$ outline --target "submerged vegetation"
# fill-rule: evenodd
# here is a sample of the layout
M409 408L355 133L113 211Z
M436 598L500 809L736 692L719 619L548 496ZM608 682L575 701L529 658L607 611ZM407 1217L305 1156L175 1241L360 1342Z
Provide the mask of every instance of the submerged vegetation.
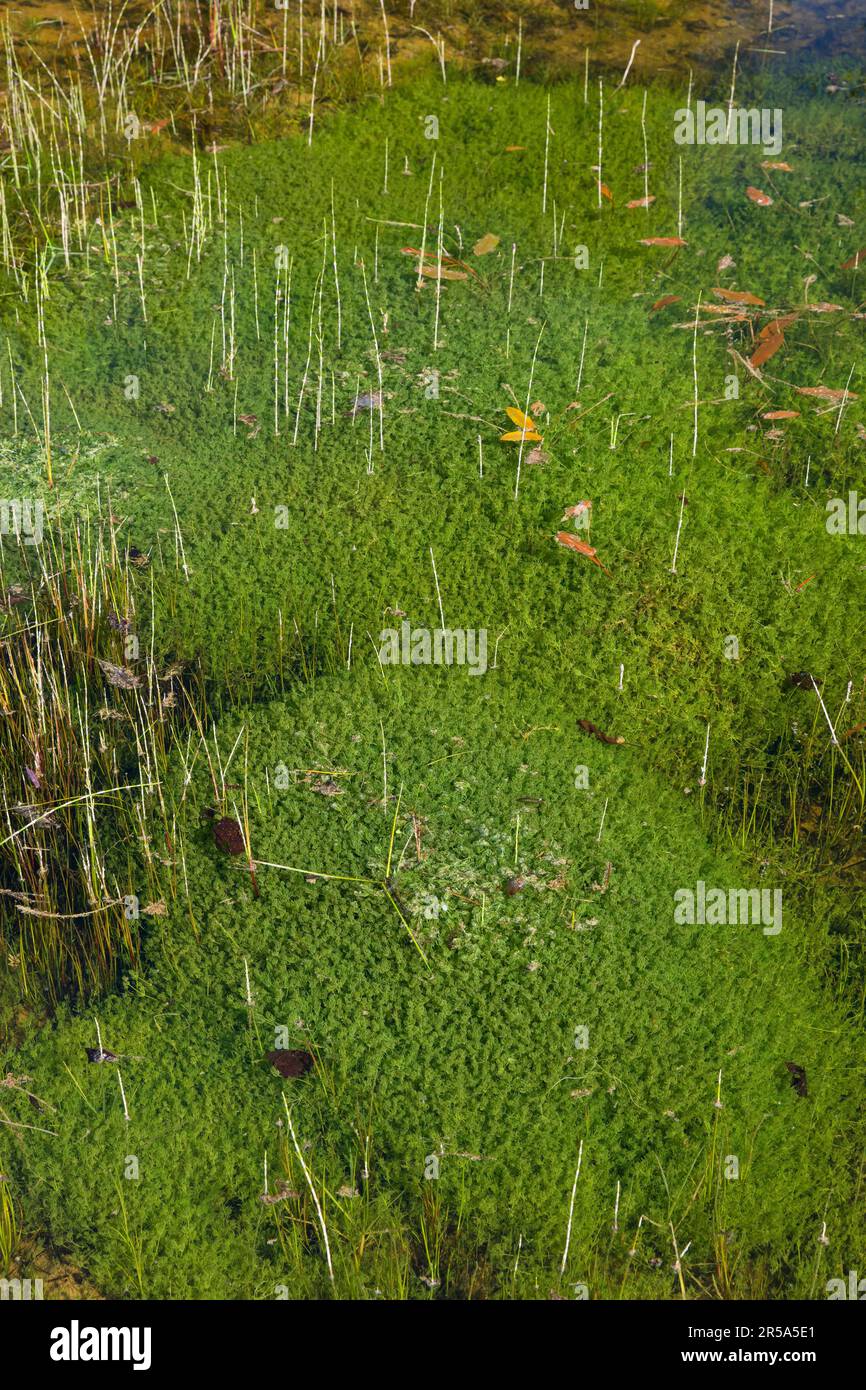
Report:
M862 373L864 83L853 60L783 72L743 44L723 74L698 65L654 77L603 15L580 16L556 50L545 5L518 8L508 25L453 4L269 7L163 2L147 9L96 7L73 42L7 30L0 195L0 495L0 773L5 813L0 845L0 1268L25 1268L38 1233L110 1297L818 1298L838 1273L862 1266L863 825L866 771L861 532L833 533L826 507L857 492L866 437ZM677 145L678 113L698 100L783 112L784 148ZM783 894L783 927L678 923L674 895L698 884ZM689 6L625 7L649 50ZM470 662L442 656L442 633L469 635Z

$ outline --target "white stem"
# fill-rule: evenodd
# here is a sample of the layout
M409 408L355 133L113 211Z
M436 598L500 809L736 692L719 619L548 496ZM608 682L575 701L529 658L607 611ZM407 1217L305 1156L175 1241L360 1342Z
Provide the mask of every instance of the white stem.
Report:
M564 1275L569 1249L571 1236L576 1189L579 1177L582 1158L583 1140L580 1141L577 1166L572 1190L565 1246L561 1264L561 1275Z

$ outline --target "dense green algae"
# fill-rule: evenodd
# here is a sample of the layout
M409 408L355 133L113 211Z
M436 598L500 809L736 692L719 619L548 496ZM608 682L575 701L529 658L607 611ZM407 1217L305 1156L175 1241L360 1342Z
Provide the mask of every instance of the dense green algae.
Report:
M427 820L428 860L397 875L432 966L428 973L382 891L260 871L261 899L197 824L204 784L185 805L191 915L175 905L154 928L144 971L99 1012L106 1044L120 1053L131 1118L127 1129L113 1068L87 1066L93 1021L67 1018L24 1057L57 1135L27 1137L28 1201L110 1292L268 1297L289 1272L272 1247L271 1213L258 1201L264 1148L276 1159L280 1083L261 1061L278 1025L320 1053L328 1084L305 1078L294 1115L333 1191L360 1171L359 1136L372 1113L374 1183L412 1213L428 1156L444 1147L439 1188L491 1253L501 1293L522 1234L527 1285L557 1268L578 1141L586 1141L569 1275L607 1293L620 1286L639 1215L648 1217L627 1290L670 1295L669 1218L707 1287L720 1233L733 1230L743 1279L781 1296L819 1292L830 1273L856 1265L854 1039L816 981L831 923L788 919L778 939L753 928L674 927L672 893L699 880L753 885L759 868L717 860L682 789L697 789L707 722L712 726L709 785L718 797L744 765L776 779L828 735L813 694L783 684L791 669L821 673L834 716L851 680L861 701L862 563L857 538L827 535L823 503L858 483L857 406L820 412L789 385L845 386L860 345L859 276L834 270L858 245L835 215L862 216L862 112L815 93L784 102L790 174L766 174L760 150L677 149L670 134L683 94L648 94L651 211L623 207L644 193L640 90L623 90L605 104L603 175L616 203L596 207L597 105L578 86L552 92L547 212L542 215L546 94L451 82L324 121L313 139L228 151L202 164L231 210L188 275L180 212L190 216L191 161L170 159L149 170L159 225L147 230L146 326L135 267L137 214L119 227L120 287L109 265L53 285L46 309L53 367L94 438L105 438L103 486L132 543L174 565L174 497L183 541L176 584L160 588L156 639L164 651L198 657L238 702L309 679L313 689L220 728L223 753L244 723L255 857L324 872L382 876L393 804L378 805L384 731L391 789ZM699 445L693 456L692 331L675 328L717 284L751 290L781 312L801 304L808 274L812 297L844 307L802 317L760 384L741 368L739 399L723 399L733 365L723 327L697 335ZM373 648L392 608L432 627L439 618L431 546L448 623L503 634L496 669L477 682L457 671L379 671ZM416 290L411 246L421 223L435 148L448 250L469 259L482 279L443 284L436 351L434 289ZM274 255L283 245L291 256L290 412L273 438L272 362ZM536 343L532 398L543 402L546 463L525 466L515 502L517 449L497 442L512 389L523 406ZM593 540L612 578L552 542L565 506L593 498ZM343 796L327 801L302 784L267 796L276 763L349 769ZM361 261L383 364L385 449L353 401L378 383ZM234 379L218 372L226 263L236 276ZM317 281L324 259L322 430L315 448ZM88 500L77 462L49 499L70 516ZM682 153L685 249L675 258L638 240L676 232ZM516 872L568 885L503 897L502 880ZM763 411L802 409L781 439L766 438ZM576 731L584 717L629 741L607 750ZM141 1239L141 1285L120 1229L125 1212ZM293 439L312 312L312 375ZM502 237L495 255L473 260L470 246L488 230ZM785 1061L806 1065L811 1095L796 1097ZM25 336L13 331L17 368L30 396ZM742 1179L719 1178L719 1155L740 1155ZM770 209L745 199L748 183L774 191ZM609 1241L616 1183L622 1183L621 1231ZM334 197L342 341L331 254ZM439 186L434 178L427 244L435 242ZM139 1156L141 1180L122 1182L127 1153ZM575 763L590 766L590 791L574 788ZM675 576L670 569L681 504L685 514ZM439 142L423 139L427 114L439 115ZM651 303L669 293L682 303L652 315ZM56 412L74 458L75 423ZM589 247L590 270L575 269L575 246ZM446 915L424 917L429 898L449 903ZM578 1026L589 1027L590 1049L573 1049ZM252 251L260 297L256 336ZM243 998L248 961L255 1008Z
M726 1230L746 1290L750 1276L779 1295L812 1294L836 1268L856 1262L857 1220L847 1203L856 1145L851 1129L863 1087L853 1080L856 1044L801 957L799 924L790 912L776 937L756 926L675 926L673 892L696 882L739 885L748 871L710 853L691 807L640 772L628 748L605 748L579 732L567 710L525 706L534 734L514 725L508 678L411 669L390 674L390 699L377 676L344 675L295 700L269 705L219 734L223 761L238 732L248 773L252 848L256 859L327 873L382 878L393 810L382 805L382 731L392 802L403 785L392 874L395 890L430 964L426 968L381 890L261 867L257 899L242 865L221 856L197 814L210 800L209 778L195 774L187 804L187 870L197 936L180 907L153 933L142 975L98 1010L105 1045L120 1054L128 1123L113 1065L88 1065L84 1048L96 1046L93 1018L65 1019L22 1056L53 1135L26 1135L27 1201L109 1294L135 1293L119 1235L120 1201L140 1248L143 1291L150 1296L270 1297L284 1281L295 1294L305 1286L273 1245L273 1213L261 1204L264 1152L277 1173L283 1089L337 1230L340 1206L396 1196L411 1220L431 1156L441 1154L437 1197L466 1216L475 1239L491 1253L501 1294L522 1234L527 1278L555 1278L579 1142L585 1143L568 1278L610 1293L626 1274L639 1216L648 1218L631 1267L632 1290L663 1297L673 1290L667 1223L672 1218L696 1278L709 1282L716 1242ZM263 1060L281 1028L281 1045L314 1047L322 1074L283 1083ZM278 765L332 768L343 795L315 796L310 777L273 787ZM784 1066L792 1058L807 1069L809 1097L797 1097ZM350 1249L335 1237L342 1281L349 1279ZM622 1183L618 1235L610 1232L617 1182ZM510 898L502 886L517 871L527 886ZM337 1187L355 1181L365 1195L338 1199ZM588 767L588 788L574 787L574 763ZM740 1160L738 1180L720 1175L731 1154ZM829 1251L816 1244L822 1220L833 1235ZM139 1179L123 1181L131 1154L139 1160ZM412 815L423 824L419 863ZM358 1178L366 1149L371 1177Z

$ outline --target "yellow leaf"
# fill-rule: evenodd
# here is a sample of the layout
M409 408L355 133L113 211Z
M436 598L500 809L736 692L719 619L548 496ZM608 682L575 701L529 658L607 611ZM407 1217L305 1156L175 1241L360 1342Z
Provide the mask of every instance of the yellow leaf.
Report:
M473 254L479 256L488 254L494 250L500 243L500 237L491 233L487 233L478 240L473 247Z
M525 429L533 430L536 428L534 423L531 418L515 407L508 407L505 412L513 422Z

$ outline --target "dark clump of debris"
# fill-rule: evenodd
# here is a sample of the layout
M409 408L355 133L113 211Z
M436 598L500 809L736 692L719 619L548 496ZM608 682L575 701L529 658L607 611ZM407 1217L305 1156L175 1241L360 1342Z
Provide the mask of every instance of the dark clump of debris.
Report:
M313 1056L304 1049L279 1049L266 1052L266 1060L285 1078L293 1078L305 1075L313 1067Z
M215 821L212 828L215 842L219 848L228 854L235 855L243 853L246 847L242 831L237 821L231 817L224 817Z

